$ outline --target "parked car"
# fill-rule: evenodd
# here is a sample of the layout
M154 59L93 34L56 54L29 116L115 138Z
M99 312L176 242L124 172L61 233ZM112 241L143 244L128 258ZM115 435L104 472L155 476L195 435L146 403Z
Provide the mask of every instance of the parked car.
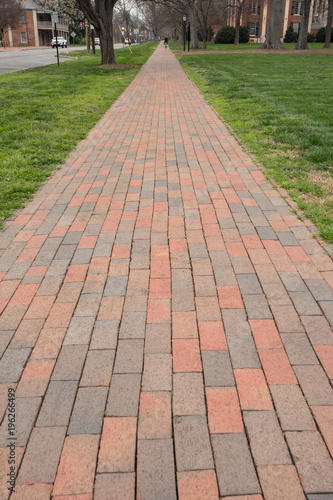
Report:
M51 44L52 48L55 48L57 44L59 46L57 47L67 48L67 40L63 37L54 37L52 40Z
M95 38L95 45L100 45L100 39L99 38Z

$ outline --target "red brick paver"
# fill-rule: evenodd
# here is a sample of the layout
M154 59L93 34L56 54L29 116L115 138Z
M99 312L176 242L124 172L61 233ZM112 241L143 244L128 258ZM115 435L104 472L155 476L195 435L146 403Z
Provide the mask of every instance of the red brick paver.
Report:
M317 240L312 239L307 223L300 221L242 148L187 78L172 53L160 46L125 92L55 174L16 217L7 222L0 239L0 417L1 499L9 498L5 474L9 473L7 389L16 390L16 491L10 499L32 499L119 500L305 499L331 498L333 494L333 332L333 263Z

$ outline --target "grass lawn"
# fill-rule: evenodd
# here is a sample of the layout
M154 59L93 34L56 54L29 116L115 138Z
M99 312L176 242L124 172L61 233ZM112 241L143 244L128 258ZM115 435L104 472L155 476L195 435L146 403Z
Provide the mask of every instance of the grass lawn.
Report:
M212 51L213 50L226 51L253 50L257 49L261 47L262 43L245 43L237 45L231 44L216 44L213 42L207 42L207 46L206 50ZM176 42L170 41L169 44L170 49L176 51L183 50L183 42L178 43ZM323 43L308 43L308 48L311 50L316 50L323 49ZM285 43L284 46L287 50L291 50L295 49L296 43ZM186 42L186 52L188 49L188 42ZM201 47L203 46L202 42L199 42Z
M286 54L210 54L186 56L180 56L179 59L189 76L199 88L207 99L228 123L246 146L267 169L267 174L276 180L279 185L287 189L291 196L305 213L319 228L320 236L328 242L333 243L333 97L332 89L333 75L333 54L308 54L303 52Z
M78 60L62 62L59 68L56 64L25 71L0 75L0 224L17 208L21 207L24 201L32 195L56 167L63 162L69 153L80 140L84 139L89 131L128 85L156 48L156 42L132 47L133 55L125 48L116 50L117 62L128 67L106 69L100 67L100 51L96 50L96 55L87 56L84 50L70 53Z

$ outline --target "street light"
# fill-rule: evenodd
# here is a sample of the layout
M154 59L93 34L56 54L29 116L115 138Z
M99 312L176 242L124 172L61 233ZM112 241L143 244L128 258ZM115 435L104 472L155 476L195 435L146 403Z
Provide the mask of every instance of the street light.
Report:
M183 15L183 45L184 49L183 49L185 53L186 47L186 18L187 20L186 15Z

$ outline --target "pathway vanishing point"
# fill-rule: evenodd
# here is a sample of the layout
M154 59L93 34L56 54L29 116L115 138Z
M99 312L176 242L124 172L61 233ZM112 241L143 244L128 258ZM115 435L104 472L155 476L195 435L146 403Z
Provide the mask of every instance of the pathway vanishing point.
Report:
M160 46L135 79L76 150L0 235L0 317L1 461L0 499L8 499L10 445L15 437L17 482L11 500L53 500L260 500L331 500L333 496L333 261L243 150L185 75L172 53ZM15 388L16 426L10 439L8 428L7 400Z

